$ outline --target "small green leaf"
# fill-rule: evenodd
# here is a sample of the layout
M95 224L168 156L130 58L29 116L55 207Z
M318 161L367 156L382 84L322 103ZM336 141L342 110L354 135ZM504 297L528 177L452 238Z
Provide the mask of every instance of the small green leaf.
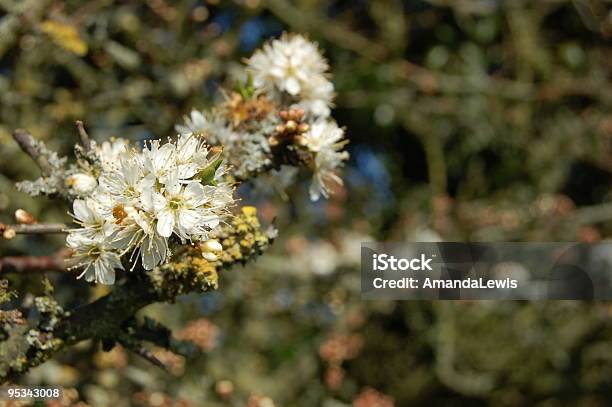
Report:
M200 176L201 182L205 185L216 185L215 176L216 170L220 167L224 157L220 156L215 160L207 167L201 171Z
M236 90L242 97L245 100L251 99L254 95L255 93L255 89L252 76L249 73L247 77L246 83L238 82L236 86Z

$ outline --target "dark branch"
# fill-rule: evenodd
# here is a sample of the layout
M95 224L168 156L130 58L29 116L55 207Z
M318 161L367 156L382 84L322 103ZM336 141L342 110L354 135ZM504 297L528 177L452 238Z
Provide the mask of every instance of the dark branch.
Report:
M145 316L143 324L132 324L128 326L127 330L130 335L134 337L154 344L186 357L193 357L201 353L196 345L189 341L176 339L172 334L170 330L156 321L146 317Z
M111 293L89 304L79 307L72 311L70 316L63 320L56 333L57 337L61 338L69 345L94 337L105 337L108 332L116 331L123 322L134 316L135 313L143 307L159 299L146 282L135 282L127 283L114 289Z
M119 343L127 349L142 358L167 372L170 372L170 367L165 364L156 357L146 348L140 343L129 336L125 334L118 335L117 342Z

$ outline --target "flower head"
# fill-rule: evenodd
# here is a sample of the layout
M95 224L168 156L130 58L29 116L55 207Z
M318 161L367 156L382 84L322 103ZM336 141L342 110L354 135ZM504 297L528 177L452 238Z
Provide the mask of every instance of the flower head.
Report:
M73 233L67 237L67 244L74 252L73 257L76 263L77 267L83 267L83 270L77 278L85 277L86 281L105 284L114 284L115 280L115 269L123 269L119 255L103 240L88 237L83 234Z
M107 283L114 280L107 271L118 264L115 260L130 252L132 261L140 257L143 268L149 270L166 261L170 254L171 238L174 234L183 242L205 240L209 232L215 229L229 213L229 209L233 203L233 188L222 179L225 175L224 168L220 163L219 152L211 152L198 136L191 134L180 134L177 139L163 144L159 141L152 141L140 151L134 149L122 151L112 165L102 166L99 186L86 200L74 200L74 217L79 228L72 230L68 238L68 245L74 249L79 264L86 267L84 274L88 279Z
M322 194L325 198L329 197L331 184L335 183L342 186L342 180L336 173L337 171L349 157L348 152L342 150L348 141L344 139L344 132L334 121L325 121L321 120L312 124L309 131L302 136L302 143L308 150L314 154L314 160L313 177L310 189L310 194L311 200L315 201L319 199Z
M184 119L185 125L179 124L175 125L175 130L180 134L203 134L207 132L210 128L210 124L207 120L203 113L195 109L191 111L190 116L185 116Z
M275 39L267 43L259 50L255 52L251 58L247 60L247 70L253 77L254 87L270 93L283 93L292 97L297 101L303 101L299 105L314 115L328 115L330 106L334 95L333 86L327 78L328 64L315 43L309 41L301 35L284 34L280 39Z
M115 167L119 161L123 156L127 154L128 150L129 142L122 138L113 138L109 141L105 141L100 145L96 147L96 153L100 159L101 165L103 169L108 170Z

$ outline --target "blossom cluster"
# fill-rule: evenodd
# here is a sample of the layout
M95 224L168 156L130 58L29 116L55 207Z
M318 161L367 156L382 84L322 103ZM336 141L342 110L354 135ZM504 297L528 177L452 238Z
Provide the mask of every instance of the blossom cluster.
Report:
M343 184L337 172L348 158L348 153L343 149L347 142L344 132L330 116L334 95L334 87L329 78L329 66L316 44L299 35L286 33L280 38L269 41L246 61L245 69L248 79L246 85L231 94L220 108L205 112L194 110L175 129L182 134L202 134L210 144L223 145L226 158L235 168L235 175L240 179L249 178L256 174L272 169L280 170L282 165L290 165L306 168L313 173L309 191L311 200L316 201L322 196L329 197L334 185ZM287 175L291 171L279 171Z
M71 230L67 238L67 244L74 252L74 257L78 266L83 268L81 275L88 281L113 284L115 279L115 269L123 269L122 256L129 253L131 262L135 265L138 256L144 269L149 270L162 263L171 255L170 239L175 239L183 244L194 241L203 242L213 249L207 254L214 257L214 251L221 250L220 244L213 240L208 241L208 236L229 213L233 200L233 186L225 181L226 167L221 164L220 152L208 148L199 137L191 134L179 136L177 140L161 144L158 140L152 141L139 150L130 147L125 140L119 139L95 148L95 152L99 159L98 174L84 172L74 174L67 179L72 188L82 197L73 201L73 217L79 227Z

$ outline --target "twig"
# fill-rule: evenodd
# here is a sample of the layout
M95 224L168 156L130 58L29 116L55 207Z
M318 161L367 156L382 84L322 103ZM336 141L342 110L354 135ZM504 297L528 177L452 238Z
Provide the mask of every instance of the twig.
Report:
M82 121L78 120L74 123L76 123L81 145L82 145L85 152L86 153L88 153L91 149L91 140L89 136L84 127L84 125Z
M36 163L42 171L44 175L49 175L53 170L51 166L41 154L35 146L35 141L32 135L27 131L23 129L16 129L13 133L13 137L23 151L31 157Z
M132 338L126 334L120 334L116 341L126 348L147 361L159 367L165 371L170 373L170 367L165 364L152 354L152 352L150 351L137 341Z
M141 340L147 341L185 357L193 357L200 354L197 345L190 341L176 339L170 330L158 322L149 318L145 317L143 324L134 324L129 326L127 330L130 335Z
M52 234L67 233L67 226L64 224L18 224L12 225L4 224L0 223L0 233L10 230L14 231L17 234Z
M70 254L70 250L64 249L50 256L12 256L0 257L0 274L11 273L39 272L54 271L58 271L62 272L67 271L69 265L67 264L66 260Z

